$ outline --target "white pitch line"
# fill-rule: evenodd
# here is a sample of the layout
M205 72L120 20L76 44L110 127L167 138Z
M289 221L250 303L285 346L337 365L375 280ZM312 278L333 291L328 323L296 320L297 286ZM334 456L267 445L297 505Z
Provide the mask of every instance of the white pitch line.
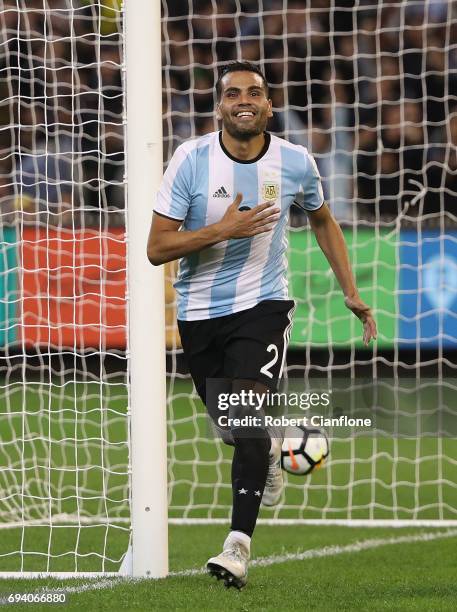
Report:
M294 561L302 561L316 558L329 557L349 553L356 553L381 547L402 544L425 542L457 537L457 528L452 530L414 534L397 537L370 539L359 541L343 546L335 545L283 554L256 558L250 562L250 567L264 567ZM120 578L103 579L97 582L93 581L72 587L56 588L44 587L33 592L39 594L50 593L80 593L92 590L100 590L129 582L139 582L147 579ZM205 567L171 572L168 577L187 577L206 574ZM5 597L0 600L0 605L8 603Z
M248 567L263 567L293 561L300 561L323 557L335 556L348 553L355 553L384 546L408 543L425 542L441 539L457 537L457 529L440 532L428 532L415 535L411 535L379 539L369 539L342 546L336 545L315 549L311 549L294 553L287 553L280 555L273 555L266 557L260 557L251 561ZM170 572L169 576L188 576L206 574L206 568L197 569L185 570L174 572Z
M96 582L89 582L78 586L70 587L66 587L56 590L68 593L78 593L91 590L97 590L102 589L109 588L121 582L123 578L119 578L115 578L107 579L103 579ZM44 587L44 593L48 590L51 592L55 592L54 589Z

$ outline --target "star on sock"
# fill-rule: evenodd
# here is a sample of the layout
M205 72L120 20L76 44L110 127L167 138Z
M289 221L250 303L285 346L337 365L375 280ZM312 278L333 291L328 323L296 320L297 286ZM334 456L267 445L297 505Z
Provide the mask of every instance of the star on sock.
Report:
M245 494L243 495L247 494L248 490L244 488L242 488L238 490L238 493L242 495Z
M260 498L261 494L260 490L258 490L254 492L255 497L256 496L259 496Z

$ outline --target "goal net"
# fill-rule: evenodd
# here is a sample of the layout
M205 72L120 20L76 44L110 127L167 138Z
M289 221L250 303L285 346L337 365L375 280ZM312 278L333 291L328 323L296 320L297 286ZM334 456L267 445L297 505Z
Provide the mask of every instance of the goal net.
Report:
M455 228L457 97L456 7L454 2L430 1L261 0L255 1L228 0L221 2L165 2L163 27L164 95L164 144L166 162L181 142L220 128L214 114L216 100L214 85L220 67L230 60L248 60L260 66L267 76L274 113L268 129L294 143L305 145L315 158L322 177L325 197L343 228L362 299L374 307L380 335L372 350L363 350L360 322L345 308L339 288L298 207L291 211L289 239L289 287L297 304L286 375L303 389L323 388L339 391L340 402L332 407L350 415L360 407L376 407L379 418L377 433L332 430L331 450L327 466L306 478L289 476L282 501L275 509L262 509L262 519L395 521L456 520L456 453L450 421L455 385L457 334L457 234ZM194 518L226 519L230 513L231 493L229 474L231 451L209 437L204 412L182 365L178 338L170 315L169 339L176 342L169 350L170 484L170 514L177 521Z
M268 128L275 134L308 147L317 160L326 196L345 233L362 297L375 308L380 334L373 351L362 348L360 324L342 305L340 293L298 207L290 216L290 287L297 306L286 375L310 386L324 381L329 389L361 379L366 386L390 385L389 401L398 409L381 435L335 435L326 467L306 478L289 477L281 503L273 510L262 510L261 519L316 520L456 520L457 454L445 420L436 428L423 426L431 400L447 404L443 414L454 415L457 332L457 239L454 200L456 194L457 88L454 4L437 0L384 2L329 0L302 2L280 0L163 1L163 138L165 165L180 142L216 129L214 84L219 67L230 60L245 59L261 65L270 84L275 116ZM130 539L129 378L126 272L126 214L124 189L123 40L121 3L116 0L4 0L0 5L1 172L0 243L0 571L118 571ZM205 412L188 375L176 331L172 280L176 269L167 267L168 456L169 514L173 521L228 519L231 505L230 469L231 449L210 435ZM405 436L397 435L402 411L416 426ZM420 392L431 381L440 383L431 396Z
M116 571L129 543L128 363L127 356L123 89L122 85L123 41L120 5L116 1L30 0L6 0L0 3L1 48L0 53L1 93L0 322L0 572L61 572Z

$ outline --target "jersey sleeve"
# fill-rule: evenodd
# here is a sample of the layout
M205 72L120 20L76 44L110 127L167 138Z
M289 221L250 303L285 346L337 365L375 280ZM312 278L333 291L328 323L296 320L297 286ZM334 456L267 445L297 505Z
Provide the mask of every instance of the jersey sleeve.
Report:
M302 185L303 197L303 202L304 208L308 211L313 211L318 209L323 205L324 199L321 178L314 158L306 151L305 156L305 171Z
M182 147L178 147L173 156L163 177L161 185L157 194L157 200L153 211L159 214L176 220L183 221L187 214L189 208L191 197L192 173L192 166L190 156L187 150Z

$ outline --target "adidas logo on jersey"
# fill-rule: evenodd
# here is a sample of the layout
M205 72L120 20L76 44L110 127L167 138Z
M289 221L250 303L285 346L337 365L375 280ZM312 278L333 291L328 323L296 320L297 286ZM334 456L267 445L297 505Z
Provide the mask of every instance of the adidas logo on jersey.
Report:
M214 198L230 198L230 195L226 190L224 186L221 186L213 195Z

